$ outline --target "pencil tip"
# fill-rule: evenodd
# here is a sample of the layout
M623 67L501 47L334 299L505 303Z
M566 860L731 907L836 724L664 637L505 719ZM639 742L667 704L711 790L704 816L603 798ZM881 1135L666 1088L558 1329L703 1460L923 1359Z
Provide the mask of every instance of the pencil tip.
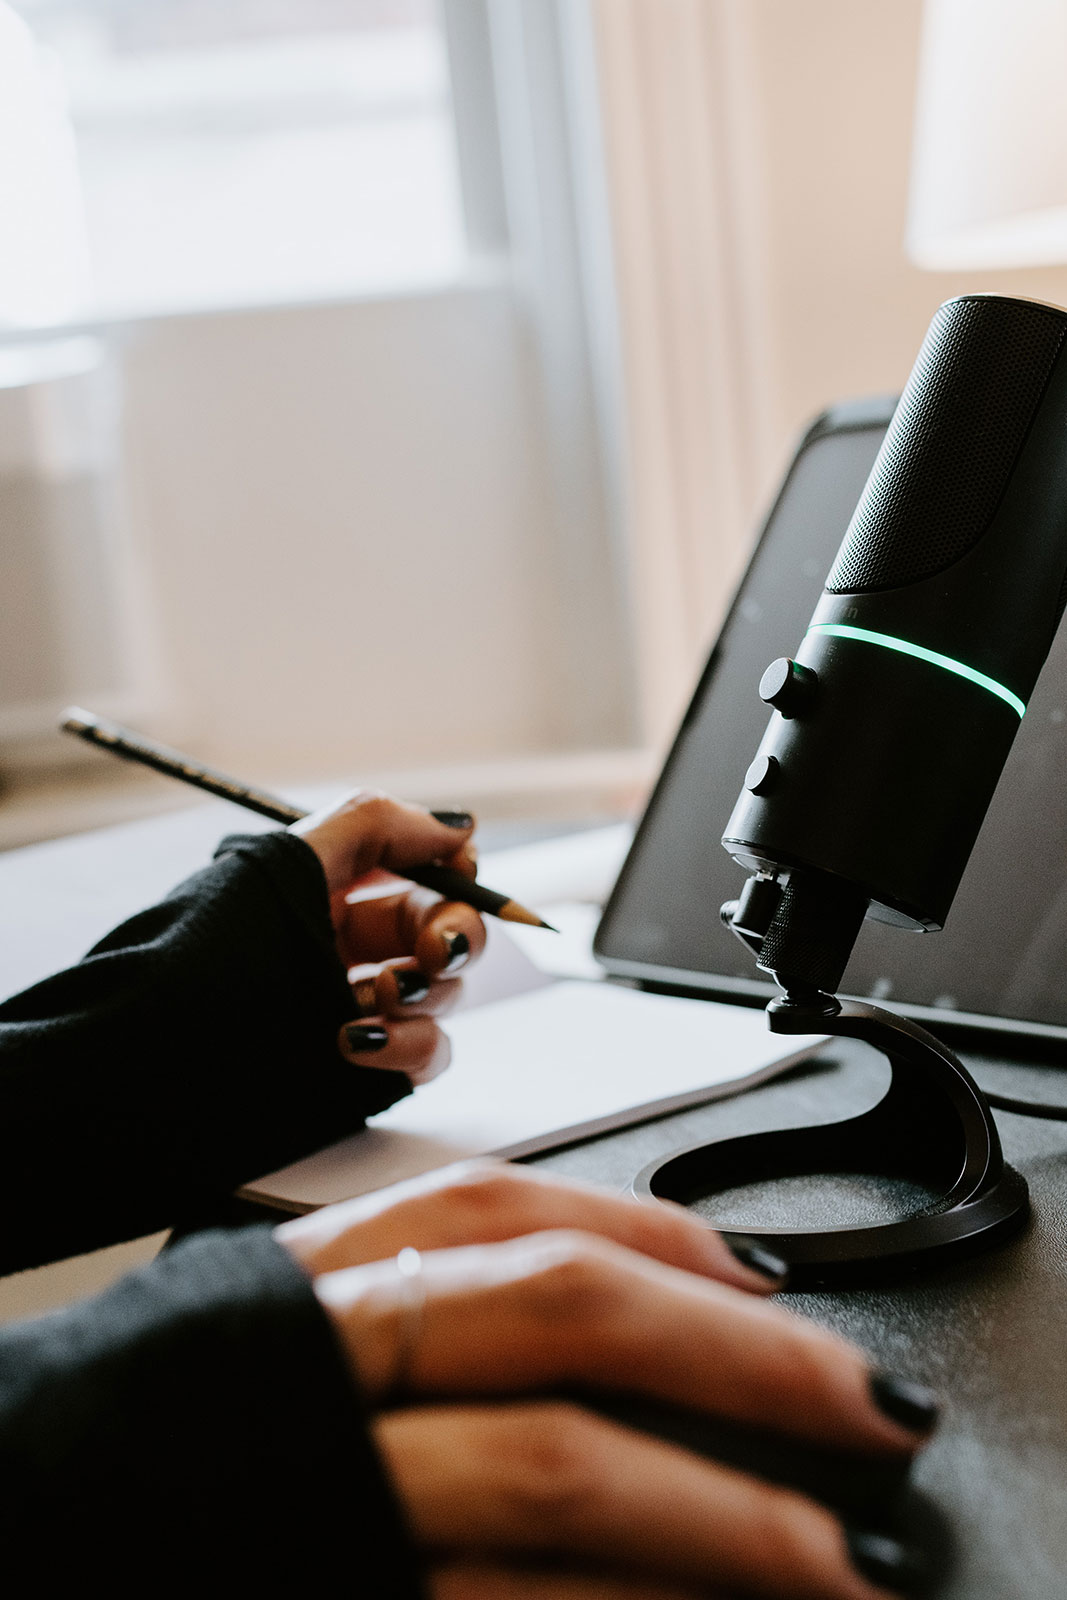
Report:
M550 931L557 932L560 931L545 921L535 912L515 901L509 899L496 910L495 914L505 921L521 923L530 926L544 928Z

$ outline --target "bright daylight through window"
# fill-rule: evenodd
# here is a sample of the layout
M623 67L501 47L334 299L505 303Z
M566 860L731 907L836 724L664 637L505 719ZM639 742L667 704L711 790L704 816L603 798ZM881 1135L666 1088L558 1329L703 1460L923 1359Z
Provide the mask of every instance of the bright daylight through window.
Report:
M436 0L15 0L15 6L58 64L75 137L92 266L87 313L105 317L310 301L410 288L455 277L465 255L445 40Z

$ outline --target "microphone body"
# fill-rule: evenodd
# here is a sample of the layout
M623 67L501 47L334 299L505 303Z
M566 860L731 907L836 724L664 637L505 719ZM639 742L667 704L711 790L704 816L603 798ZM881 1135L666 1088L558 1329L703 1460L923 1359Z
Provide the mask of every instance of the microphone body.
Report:
M723 846L747 869L772 874L788 885L808 881L832 922L840 910L845 963L864 914L911 929L942 927L1067 600L1067 312L1040 303L988 295L952 299L935 316L809 626L792 659L773 663L759 689L774 710L723 837ZM763 954L759 964L777 972L774 955ZM775 923L782 925L790 897L789 887Z

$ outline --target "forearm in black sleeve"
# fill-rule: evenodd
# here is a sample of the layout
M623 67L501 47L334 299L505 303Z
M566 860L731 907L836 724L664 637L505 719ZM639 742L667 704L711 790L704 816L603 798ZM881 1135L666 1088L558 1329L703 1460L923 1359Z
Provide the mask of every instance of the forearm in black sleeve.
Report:
M410 1089L403 1075L351 1066L337 1053L336 1031L353 1012L347 981L334 947L325 879L315 853L298 837L281 832L225 840L214 863L101 941L83 962L0 1005L0 1272L13 1270L167 1227L181 1217L206 1211L240 1184L348 1134Z
M423 1591L402 1515L369 1437L363 1407L310 1283L264 1228L188 1240L94 1300L0 1332L0 1548L9 1579L21 1570L34 1593L80 1592L95 1575L115 1593L172 1593L193 1583L198 1590L278 1593L280 1583L299 1582L293 1593L331 1593L343 1574L347 1593L373 1600L415 1600Z

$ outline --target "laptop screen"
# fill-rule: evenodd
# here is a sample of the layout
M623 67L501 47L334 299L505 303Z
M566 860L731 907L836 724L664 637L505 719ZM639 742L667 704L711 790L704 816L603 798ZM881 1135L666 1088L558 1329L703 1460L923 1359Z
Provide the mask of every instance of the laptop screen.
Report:
M796 652L892 415L891 400L841 406L816 422L797 453L683 722L598 930L596 952L609 971L668 984L750 996L776 993L743 946L720 924L719 906L738 894L746 878L719 841L770 715L756 688L770 661ZM1038 1032L1067 1029L1067 638L1061 628L1031 701L943 932L916 934L866 921L841 984L844 993L877 999L919 1016Z

